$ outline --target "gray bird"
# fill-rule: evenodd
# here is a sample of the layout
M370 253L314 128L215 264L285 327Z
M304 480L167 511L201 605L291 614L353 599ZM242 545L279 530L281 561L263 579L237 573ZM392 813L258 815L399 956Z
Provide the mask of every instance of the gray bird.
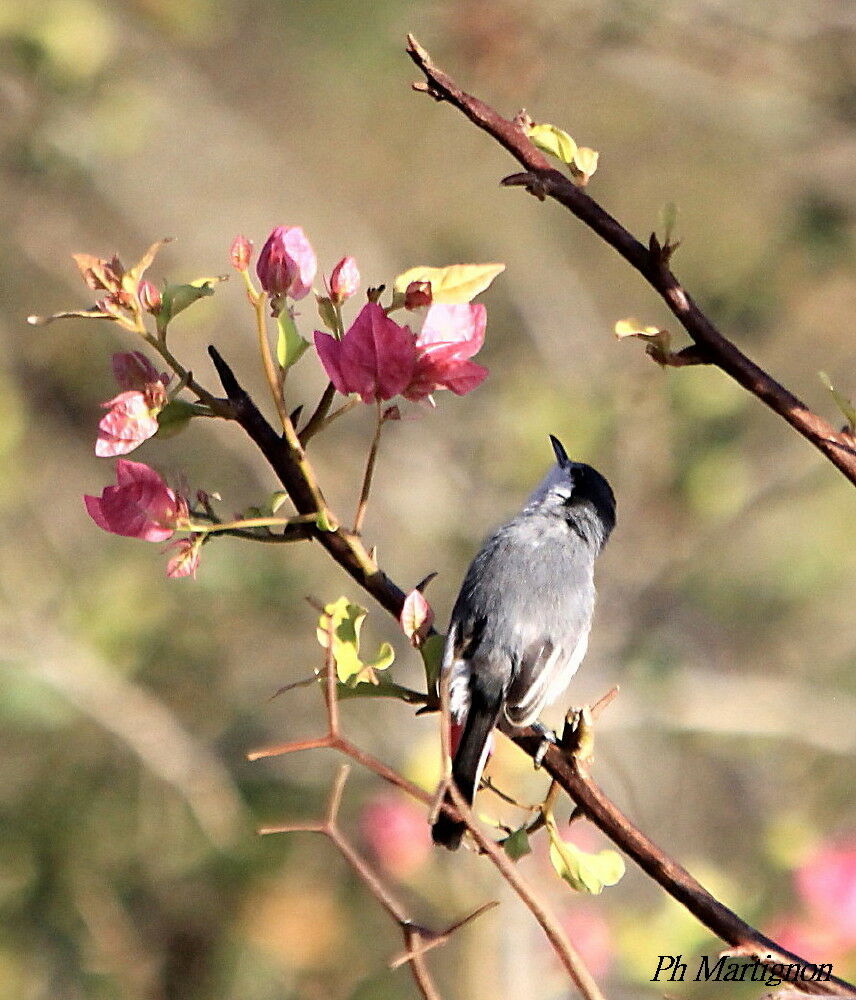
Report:
M451 719L464 726L452 760L452 778L468 803L472 803L487 754L488 740L502 713L513 726L524 727L534 723L542 709L556 699L568 685L586 653L595 600L593 564L615 525L615 496L605 477L587 464L571 461L557 438L550 436L557 461L515 517L488 536L468 569L453 610L443 655L443 675L448 676ZM433 841L453 850L458 848L465 827L442 812L432 828Z

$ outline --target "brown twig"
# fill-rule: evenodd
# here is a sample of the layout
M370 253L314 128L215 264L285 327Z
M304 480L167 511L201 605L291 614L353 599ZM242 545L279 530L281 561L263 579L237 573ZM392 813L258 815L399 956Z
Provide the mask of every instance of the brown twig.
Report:
M762 960L769 956L773 962L798 963L811 969L815 966L785 949L749 925L708 892L680 865L666 854L632 824L593 781L575 756L551 744L543 760L544 769L557 781L589 819L673 897L695 916L702 924L731 946L741 948ZM800 985L805 991L823 995L856 996L856 986L832 976L827 982L805 982ZM532 757L536 754L544 739L536 730L504 730L517 745Z
M333 649L332 621L328 622L324 693L328 730L324 736L285 743L251 752L247 756L250 761L312 749L329 748L337 750L430 807L432 812L443 808L462 818L482 853L486 855L540 924L562 963L586 1000L603 1000L602 995L580 957L569 943L560 926L522 877L502 849L482 832L472 812L449 779L441 780L441 796L448 789L449 798L444 801L410 782L400 774L356 746L341 734L338 706L337 678ZM289 832L304 830L324 833L333 840L352 865L345 850L332 834L330 816L336 815L331 805L326 824L302 825L287 825L263 828L260 833ZM428 937L423 929L419 929L418 942L421 952L442 942L436 935ZM388 899L382 903L395 919L399 919ZM446 937L456 928L472 918L468 918L444 932ZM448 747L444 739L444 759L448 762ZM338 798L332 797L330 802L338 802Z
M493 902L485 904L441 932L435 933L414 923L408 916L406 910L376 872L354 847L338 825L338 816L342 795L349 768L342 764L332 785L324 820L316 823L289 824L259 829L261 835L302 832L319 833L327 837L336 847L348 865L402 932L405 950L390 960L389 966L394 969L407 962L417 987L425 1000L439 1000L439 995L423 958L426 952L448 941L453 933L497 904Z
M740 351L733 343L724 337L683 288L668 266L670 247L662 248L653 235L647 248L568 177L552 167L546 157L529 140L521 124L505 118L479 99L465 92L445 73L433 64L428 53L413 36L408 35L407 53L427 79L414 84L414 89L425 92L438 101L449 103L506 149L527 171L504 178L505 186L522 186L540 198L549 196L563 205L614 249L649 282L680 321L706 361L716 365L790 424L856 485L856 447L851 437L838 431ZM691 363L697 363L700 356L690 354Z

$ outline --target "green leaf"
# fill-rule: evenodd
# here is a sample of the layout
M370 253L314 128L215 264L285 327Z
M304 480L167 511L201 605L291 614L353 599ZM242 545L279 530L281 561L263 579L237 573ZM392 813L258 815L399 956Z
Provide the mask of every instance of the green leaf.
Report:
M158 427L157 437L163 439L172 437L184 430L191 420L198 412L197 408L192 404L180 399L175 399L167 404L157 415Z
M317 308L319 316L323 325L334 334L337 333L338 327L336 311L330 298L326 296L316 296Z
M452 265L442 268L419 266L409 269L396 277L394 283L394 292L402 296L411 282L430 282L433 303L467 303L487 288L497 276L505 270L505 265L497 263L489 264L466 264Z
M319 618L316 635L319 643L324 649L328 648L329 635L328 631L332 622L332 634L333 654L339 681L343 683L357 683L371 679L371 670L383 670L390 666L394 659L394 651L388 643L383 643L373 662L364 663L359 656L360 634L367 610L348 601L346 597L342 597L327 605Z
M189 283L174 285L168 284L163 288L161 306L156 316L157 331L162 334L174 317L202 298L214 295L213 285L227 279L223 276L197 279Z
M575 890L595 895L600 894L604 887L616 884L625 872L624 859L616 852L608 849L592 854L583 851L575 845L562 839L553 821L548 819L547 827L550 838L550 859L557 874Z
M851 400L835 389L834 385L826 372L820 371L818 375L821 381L830 393L834 401L845 418L851 434L856 433L856 408Z
M427 638L420 646L420 653L424 664L426 680L426 691L431 692L436 691L442 663L445 640L445 636L437 633Z
M664 236L661 244L665 247L673 243L672 239L676 225L678 212L677 206L674 201L670 201L661 207L660 212L660 228Z
M282 369L288 369L298 361L309 346L308 342L298 332L292 316L287 308L283 308L277 318L277 326L278 330L276 348L277 361Z
M572 166L577 150L577 145L571 136L563 130L551 124L544 123L542 124L533 124L526 129L526 134L537 148L555 157L568 166Z
M269 508L272 514L276 514L288 500L290 495L285 491L276 491L272 494L269 505Z
M388 679L387 675L382 675L375 684L359 684L355 686L349 684L337 683L337 691L340 699L363 698L391 698L411 704L425 705L426 697L419 692L396 683ZM320 681L323 683L323 676Z
M514 831L502 842L502 846L506 854L514 861L531 853L531 848L528 833L525 826Z

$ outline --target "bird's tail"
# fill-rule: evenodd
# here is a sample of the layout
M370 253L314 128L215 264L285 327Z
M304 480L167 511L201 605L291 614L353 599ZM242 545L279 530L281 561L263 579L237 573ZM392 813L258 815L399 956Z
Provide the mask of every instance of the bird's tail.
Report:
M497 722L502 704L502 693L493 694L481 690L479 686L473 684L470 694L470 704L464 728L452 761L452 778L468 804L472 804L487 754L489 736ZM454 851L458 848L466 825L442 811L431 829L434 842ZM447 794L445 802L452 801Z

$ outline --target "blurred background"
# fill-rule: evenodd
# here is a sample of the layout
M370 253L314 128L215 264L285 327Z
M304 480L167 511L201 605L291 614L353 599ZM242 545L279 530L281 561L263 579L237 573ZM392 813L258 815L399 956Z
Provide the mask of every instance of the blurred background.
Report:
M463 85L510 115L522 107L602 152L590 192L644 240L669 200L678 205L676 272L721 328L814 408L841 421L816 371L853 395L856 8L848 0L757 2L746 0L566 0L352 4L311 0L0 0L1 426L0 634L0 999L263 1000L413 997L408 970L386 968L401 939L328 843L305 834L258 839L256 826L317 817L337 762L325 751L249 765L248 749L319 732L324 723L316 690L269 696L320 663L308 596L365 600L315 546L265 547L228 539L206 547L197 581L167 580L158 547L99 533L79 499L113 481L112 463L92 454L101 402L115 394L109 354L139 346L112 325L87 321L34 329L23 318L92 302L68 255L79 250L132 263L154 239L175 236L148 276L176 281L228 272L228 244L241 231L260 244L275 224L303 225L326 273L344 253L356 255L365 283L378 284L411 265L503 260L508 268L486 295L488 381L464 399L441 394L437 411L387 428L366 530L385 568L405 589L437 570L429 594L443 628L461 576L483 533L513 511L550 462L549 432L609 476L619 499L619 525L599 565L599 606L589 655L567 699L582 704L618 683L622 692L598 725L596 777L636 823L741 915L844 976L856 976L856 811L854 800L856 644L852 486L781 421L715 370L660 371L634 342L616 342L611 327L626 315L675 329L662 305L627 266L559 208L497 186L515 163L453 111L410 92L415 73L402 48L409 29ZM438 930L488 898L502 903L428 958L444 998L566 997L566 982L532 918L475 855L440 856L430 848L423 813L368 774L351 774L341 821L422 923ZM578 897L554 876L539 841L520 866L551 902L609 996L720 996L721 984L650 985L659 954L715 955L720 945L635 868L598 899ZM149 442L131 457L223 497L226 511L262 502L277 485L236 427L197 420L177 439ZM249 309L234 279L174 323L172 348L204 384L215 385L204 347L213 341L266 404ZM346 731L374 754L430 786L437 769L436 722L394 702L344 705ZM335 510L352 510L372 426L361 407L314 444L313 455ZM534 803L547 781L501 740L490 773L505 790ZM396 643L395 679L418 685L421 666L393 623L371 604L364 640ZM290 403L313 402L325 383L310 354L290 377ZM486 791L478 808L493 817L521 819ZM576 824L577 843L604 846L596 831ZM307 298L300 324L307 335L315 321Z

